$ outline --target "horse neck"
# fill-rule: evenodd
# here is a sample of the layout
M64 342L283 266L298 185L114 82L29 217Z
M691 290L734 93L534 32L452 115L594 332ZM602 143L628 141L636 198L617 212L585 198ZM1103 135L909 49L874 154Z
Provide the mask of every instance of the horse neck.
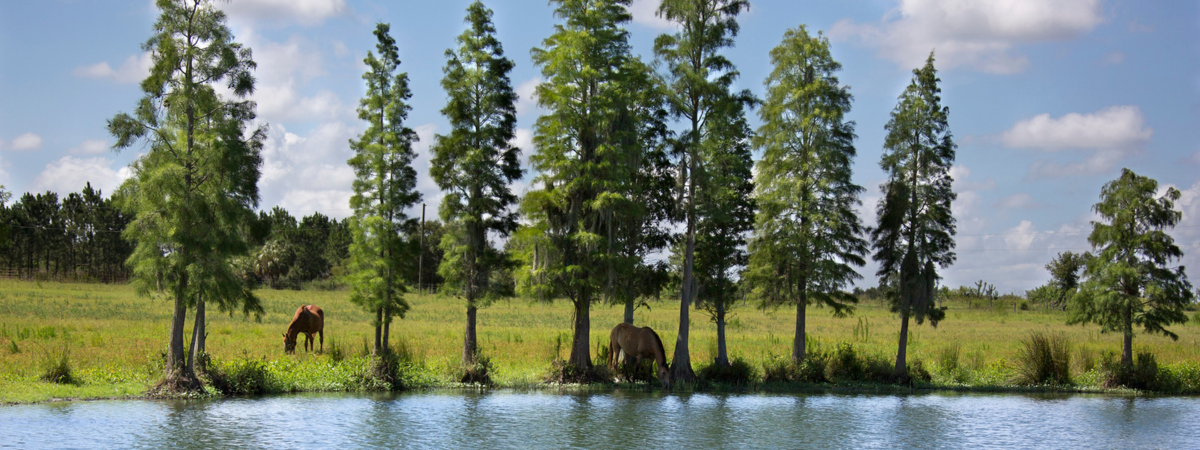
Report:
M667 367L665 356L665 348L664 348L660 338L655 332L651 331L652 339L652 348L656 362L661 367Z
M293 324L288 326L285 339L289 342L295 342L300 331L298 327Z

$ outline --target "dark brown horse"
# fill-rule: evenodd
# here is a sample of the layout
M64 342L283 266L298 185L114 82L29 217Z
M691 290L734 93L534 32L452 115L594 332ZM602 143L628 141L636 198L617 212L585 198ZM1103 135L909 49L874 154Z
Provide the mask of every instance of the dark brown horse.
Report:
M294 317L283 335L285 352L288 353L293 353L296 346L298 333L303 333L306 335L305 350L310 352L310 347L317 347L314 344L313 333L317 333L320 337L321 350L323 353L323 332L324 318L323 311L318 307L314 305L304 305L297 310Z
M622 323L615 326L610 334L609 366L615 368L619 362L620 354L624 353L626 359L632 356L635 367L644 358L653 358L657 366L657 377L664 386L669 386L671 382L665 356L665 351L661 340L655 331L648 327L638 327Z

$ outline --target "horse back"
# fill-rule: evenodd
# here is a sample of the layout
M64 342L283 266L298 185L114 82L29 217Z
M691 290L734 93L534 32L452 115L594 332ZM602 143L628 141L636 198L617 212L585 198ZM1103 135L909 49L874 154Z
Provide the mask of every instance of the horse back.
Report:
M298 309L288 329L301 333L313 333L323 331L323 311L318 307L314 305L304 305Z

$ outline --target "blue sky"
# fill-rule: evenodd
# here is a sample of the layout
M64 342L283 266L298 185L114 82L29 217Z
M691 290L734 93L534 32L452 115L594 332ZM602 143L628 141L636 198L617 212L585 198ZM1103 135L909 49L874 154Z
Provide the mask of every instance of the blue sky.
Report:
M1185 252L1190 279L1200 281L1200 45L1200 3L1193 1L1009 0L882 0L842 1L751 0L751 10L740 18L741 33L727 55L742 73L739 85L760 94L771 67L767 52L778 44L785 30L802 24L831 38L834 57L844 65L840 78L856 96L850 118L857 122L855 180L867 189L861 214L871 226L883 174L878 165L887 117L915 67L935 48L952 130L960 146L954 172L959 225L958 262L942 273L951 287L986 279L1004 292L1020 292L1046 282L1045 263L1062 250L1089 250L1086 239L1101 186L1127 167L1182 190L1183 223L1171 233ZM298 217L316 211L337 217L347 216L352 177L347 140L363 130L353 111L364 90L362 58L374 46L373 23L389 22L414 92L409 125L420 133L419 185L433 214L441 196L427 175L428 149L434 134L449 131L439 112L446 100L439 84L445 51L464 27L462 20L468 0L420 1L329 0L236 0L223 4L237 39L251 48L257 64L259 120L271 127L260 186L263 210L280 204ZM134 106L149 60L139 47L149 36L156 13L151 0L41 0L34 2L0 2L0 181L10 192L77 191L88 181L108 192L120 183L137 148L113 154L104 121ZM539 75L528 52L550 34L555 19L544 1L489 1L506 54L517 63L511 77L520 95L518 145L531 154L530 130L539 112L530 97ZM635 0L630 28L635 52L650 61L653 37L673 29L653 14L658 0ZM864 286L875 285L873 265L862 269Z

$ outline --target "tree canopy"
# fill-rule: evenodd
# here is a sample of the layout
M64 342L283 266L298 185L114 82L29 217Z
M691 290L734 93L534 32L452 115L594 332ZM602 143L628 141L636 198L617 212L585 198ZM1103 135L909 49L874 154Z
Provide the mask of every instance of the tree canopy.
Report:
M1166 230L1175 226L1182 218L1182 212L1173 209L1181 194L1177 188L1169 187L1160 195L1157 180L1138 175L1126 167L1118 179L1105 184L1101 191L1100 202L1092 207L1103 221L1092 221L1093 229L1088 239L1096 254L1088 259L1083 282L1078 293L1071 298L1069 323L1094 323L1100 325L1103 331L1121 333L1123 337L1121 364L1129 368L1133 365L1132 342L1134 328L1140 326L1146 332L1178 338L1167 326L1187 322L1184 307L1193 301L1194 295L1183 266L1169 267L1172 262L1182 259L1184 254Z
M890 286L891 309L901 316L902 322L894 376L902 379L907 377L906 354L908 323L911 316L920 324L927 318L934 327L945 317L945 308L936 305L937 283L940 277L936 269L948 267L956 260L955 245L956 221L951 212L951 203L956 197L949 172L954 162L956 148L948 124L948 108L941 106L939 81L932 51L923 67L915 70L912 81L902 94L885 128L888 132L880 165L889 178L880 186L882 196L877 207L878 226L871 231L873 259L879 263L880 284Z
M861 278L853 266L863 266L868 243L861 237L864 231L856 211L863 188L852 182L852 165L856 152L853 142L855 123L844 118L851 108L852 97L847 86L840 84L835 74L842 66L831 57L828 39L821 35L810 36L804 26L786 31L782 43L770 52L774 69L766 80L767 98L759 113L763 121L753 143L764 152L757 166L755 197L761 207L756 219L748 276L754 295L767 305L791 304L797 307L796 329L792 357L797 363L805 357L805 308L810 304L830 306L837 317L849 313L858 299L844 290L855 280Z

